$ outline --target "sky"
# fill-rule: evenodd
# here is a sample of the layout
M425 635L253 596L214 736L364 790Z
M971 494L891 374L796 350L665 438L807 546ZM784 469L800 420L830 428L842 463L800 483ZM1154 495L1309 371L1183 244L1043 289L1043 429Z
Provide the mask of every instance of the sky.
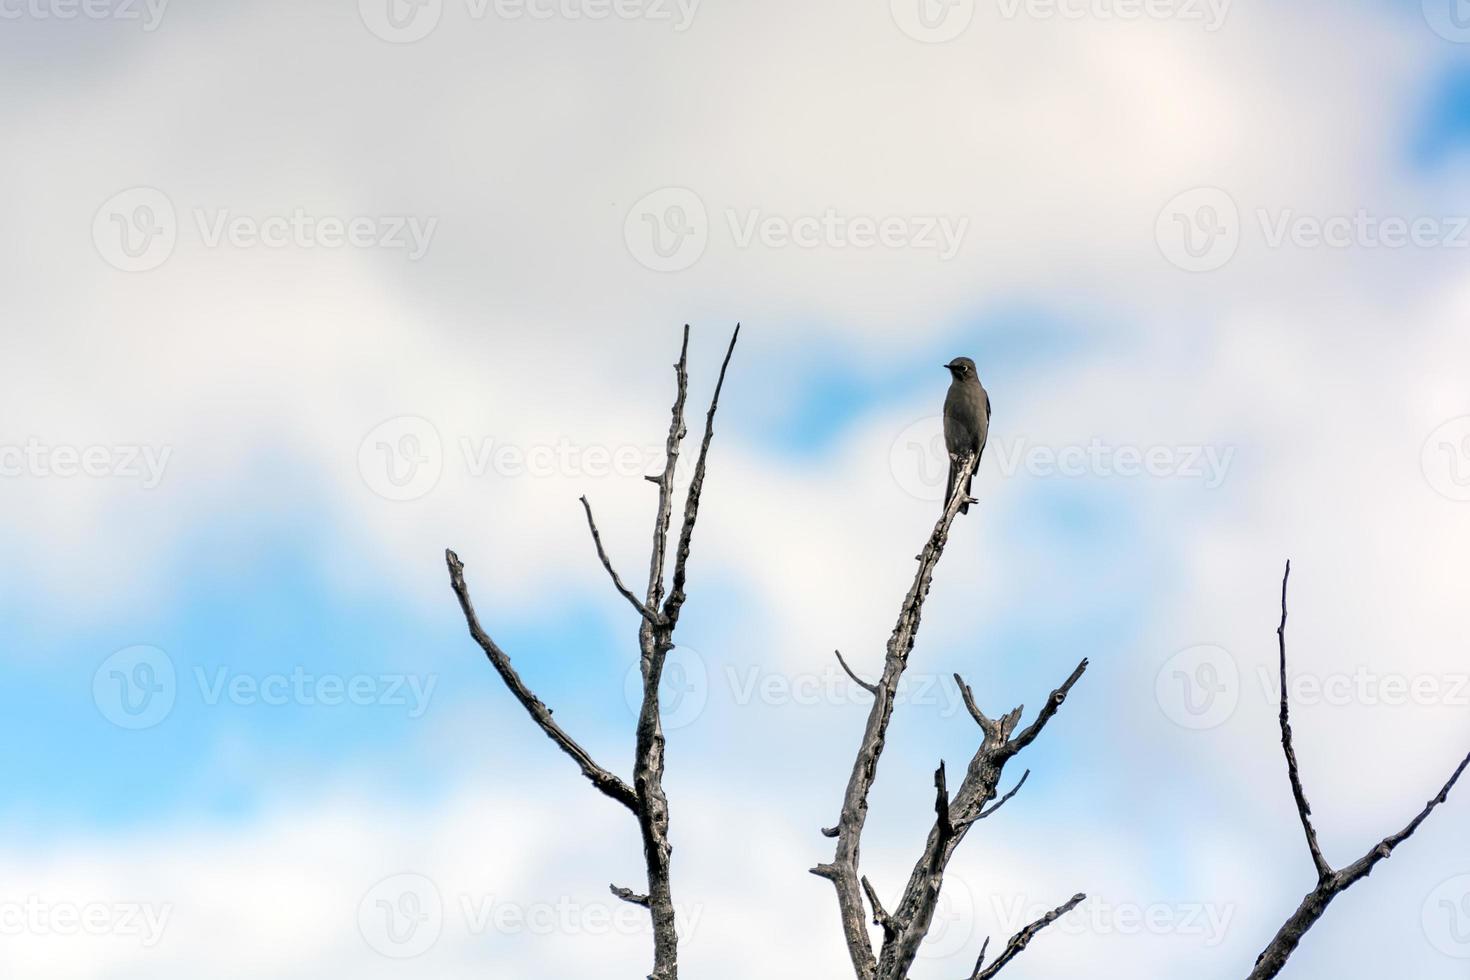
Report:
M0 328L0 773L0 973L29 980L643 977L652 961L647 917L607 891L643 883L638 828L533 726L472 643L448 582L443 549L458 552L483 623L570 734L625 779L632 768L638 621L599 567L578 499L586 494L623 578L644 578L681 328L690 324L690 431L695 440L730 332L742 324L721 404L664 708L683 975L699 980L850 975L831 886L806 871L822 860L868 707L831 652L873 677L941 498L943 363L973 356L995 410L975 495L940 564L872 796L862 866L892 906L931 826L934 766L963 767L980 741L950 677L960 672L989 714L1038 705L1084 656L1092 664L1056 718L1006 775L1027 785L958 852L914 980L967 976L978 952L1079 891L1089 897L1006 968L1005 976L1240 977L1314 882L1279 751L1276 635L1283 567L1290 558L1289 679L1296 750L1327 860L1344 866L1417 813L1470 748L1470 389L1470 11L1460 0L1149 0L746 0L0 1L4 323ZM1282 976L1459 978L1470 957L1470 790L1460 786L1416 835L1329 909Z

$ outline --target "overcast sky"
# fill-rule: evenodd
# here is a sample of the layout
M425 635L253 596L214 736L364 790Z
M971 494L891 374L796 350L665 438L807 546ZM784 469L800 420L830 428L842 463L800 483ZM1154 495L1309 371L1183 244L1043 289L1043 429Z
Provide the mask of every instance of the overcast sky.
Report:
M155 0L0 0L4 319L0 337L0 635L5 697L0 726L0 972L29 980L643 977L651 959L647 919L606 891L643 883L637 828L531 725L469 638L445 576L443 548L459 552L484 623L563 724L607 767L630 772L637 620L599 568L576 498L587 493L624 578L643 575L681 325L691 323L691 429L695 435L731 328L743 324L721 408L667 704L675 886L690 980L848 976L832 888L805 870L823 859L867 709L830 654L873 676L940 496L939 414L952 356L973 356L994 403L990 447L934 584L873 797L863 865L884 897L898 896L931 822L934 765L964 766L980 738L948 677L962 672L989 713L1039 704L1084 655L1093 666L1008 781L1031 769L1026 789L964 844L915 980L953 980L1027 920L1082 890L1090 899L1034 942L1006 975L1239 978L1313 882L1278 748L1275 638L1283 562L1293 559L1290 644L1297 752L1328 860L1346 865L1417 812L1470 747L1470 279L1470 17L1452 1L1120 0L378 0L236 4ZM1470 787L1462 787L1412 840L1332 908L1283 975L1463 977L1470 953Z

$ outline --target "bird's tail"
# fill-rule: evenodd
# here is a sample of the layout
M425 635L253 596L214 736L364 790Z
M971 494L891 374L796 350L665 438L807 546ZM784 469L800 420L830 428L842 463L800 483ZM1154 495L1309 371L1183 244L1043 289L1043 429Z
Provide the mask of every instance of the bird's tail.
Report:
M950 462L946 487L945 508L947 509L956 490L956 469L955 462L952 458ZM973 478L973 473L966 481L964 492L966 497L971 496L971 486ZM963 503L958 511L962 514L968 514L969 503Z

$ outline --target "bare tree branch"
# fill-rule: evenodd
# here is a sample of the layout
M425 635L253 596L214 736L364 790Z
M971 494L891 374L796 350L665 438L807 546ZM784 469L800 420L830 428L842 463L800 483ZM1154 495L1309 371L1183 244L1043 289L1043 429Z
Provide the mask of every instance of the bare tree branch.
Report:
M738 325L727 349L706 421L706 428L694 477L686 500L675 560L672 590L666 601L664 581L677 461L686 430L684 415L688 386L687 364L690 329L685 324L676 372L676 392L667 439L665 464L661 475L645 477L659 487L658 507L654 524L646 600L641 600L622 582L605 550L587 497L580 498L599 558L617 590L640 614L639 635L640 667L643 691L637 724L633 781L631 786L599 765L551 719L551 711L520 681L507 656L480 627L463 578L463 566L453 551L445 552L452 583L472 634L508 687L546 734L574 759L598 789L627 806L638 818L648 880L647 895L610 884L614 896L649 910L654 934L654 965L648 980L677 980L677 935L670 877L669 808L663 785L665 741L661 725L659 688L667 655L674 646L673 633L685 596L686 568L700 501L718 398L738 335Z
M583 495L580 499L586 513L589 528L600 560L617 590L645 619L655 623L659 622L658 613L648 607L626 587L612 565L604 549L599 531L595 522L587 497Z
M1389 857L1397 846L1409 838L1439 805L1445 802L1450 791L1470 763L1470 753L1463 759L1440 790L1405 827L1381 840L1361 858L1340 870L1334 871L1322 856L1309 815L1310 811L1302 787L1291 739L1287 701L1285 628L1287 615L1286 592L1290 569L1288 561L1282 583L1282 615L1278 633L1280 656L1281 701L1280 720L1283 746L1295 802L1319 876L1317 884L1303 899L1296 910L1281 927L1257 959L1247 980L1269 980L1279 974L1307 931L1312 928L1337 896L1370 873L1377 863Z
M840 664L849 677L862 688L872 694L876 694L878 689L877 685L863 680L851 669L841 654L840 650L833 650ZM835 836L835 834L828 836Z
M886 934L892 931L893 925L891 918L884 908L868 878L864 875L861 879L861 884L872 908L873 918L873 923L880 926Z
M741 329L738 323L733 332L723 360L707 414L704 433L691 482L687 492L683 521L677 545L671 591L662 611L671 624L676 623L685 599L685 584L688 560L706 473L707 459L713 435L713 425L726 374Z
M999 809L1008 801L1017 794L1029 776L1030 770L1028 769L1023 772L1023 775L1016 785L1008 792L1001 797L999 801L987 809L983 810L977 815L975 819L983 819L989 817Z
M936 814L936 826L940 847L935 850L935 854L941 853L943 848L956 834L950 811L950 801L947 785L945 765L942 761L935 773L934 781L936 792L935 810Z
M650 905L649 896L635 893L632 890L614 885L610 885L610 891L616 897L626 902L646 908Z
M984 950L982 947L981 957L968 980L990 980L1007 964L1024 950L1029 943L1041 930L1074 908L1087 897L1080 893L1073 896L1069 901L1049 912L1039 919L1027 925L1010 939L1005 950L988 968L981 969L984 957Z
M1332 870L1322 853L1310 816L1311 810L1305 794L1293 745L1289 714L1288 689L1286 670L1285 632L1287 619L1287 588L1290 572L1289 560L1283 574L1281 597L1281 619L1277 630L1279 651L1280 689L1280 701L1279 722L1281 733L1281 741L1287 764L1291 788L1310 854L1319 880L1324 880L1331 875Z
M688 384L687 363L689 329L686 324L679 361L675 365L677 388L666 445L665 469L658 479L659 494L646 607L659 613L658 622L643 619L639 632L643 694L637 726L634 786L640 803L639 820L648 871L649 905L654 927L655 966L649 980L673 980L677 975L677 934L670 879L669 805L662 783L665 766L665 741L660 718L660 683L667 655L674 645L673 635L684 600L687 565L703 487L718 400L739 332L737 324L726 352L707 414L704 436L686 500L676 551L671 590L665 600L663 576L672 511L675 472L681 444L687 430L683 416Z
M832 862L811 868L811 873L834 882L844 935L858 980L874 980L878 966L868 934L859 871L860 841L867 814L867 796L876 777L877 764L882 751L899 681L907 665L920 622L922 606L931 585L933 573L946 545L951 526L965 500L964 495L955 494L935 525L918 559L919 565L888 643L883 674L877 684L863 736L847 785L838 826L836 852ZM979 459L972 457L961 461L958 479L963 480L973 475Z
M985 959L988 947L990 937L988 935L983 942L973 970L969 980L974 980L980 975Z
M937 819L928 836L923 853L915 863L901 900L891 915L896 927L880 952L877 976L883 980L901 980L906 977L920 946L932 924L948 862L975 823L1005 802L1004 798L988 810L985 805L996 796L1005 765L1045 727L1089 664L1084 658L1060 687L1054 690L1035 721L1017 736L1011 737L1023 710L1020 706L993 722L976 705L972 711L986 734L944 816ZM967 686L956 677L963 695L973 707L974 699Z
M811 868L811 873L834 882L845 939L857 980L904 980L932 923L948 860L973 825L1016 794L1026 777L992 808L985 805L995 798L1005 763L1040 734L1088 666L1085 659L1052 695L1031 726L1012 739L1024 709L1019 707L993 721L980 710L969 687L955 674L967 709L985 735L959 787L950 795L946 766L942 761L935 773L935 821L897 908L880 916L884 934L881 949L875 952L864 919L864 895L878 909L874 887L859 872L860 842L867 812L867 797L875 779L897 690L915 641L924 601L959 507L973 500L956 493L950 500L917 559L920 564L888 643L882 675L873 685L858 678L838 652L838 658L847 674L875 696L849 780L838 825L821 831L838 839L833 861ZM973 476L977 459L956 459L956 486ZM1004 959L1012 958L1031 937L1028 933Z
M452 586L465 616L471 636L481 648L506 685L548 737L577 762L583 773L601 792L636 812L637 806L635 792L625 782L592 760L589 754L552 719L552 712L528 689L512 666L510 659L481 627L469 596L463 573L464 566L453 550L446 550L446 559Z

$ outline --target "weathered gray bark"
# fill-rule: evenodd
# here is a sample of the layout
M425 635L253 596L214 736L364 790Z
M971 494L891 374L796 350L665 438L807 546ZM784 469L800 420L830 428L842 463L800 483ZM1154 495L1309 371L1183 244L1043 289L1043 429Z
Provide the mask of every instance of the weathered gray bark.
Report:
M1331 902L1346 889L1367 876L1378 862L1390 856L1396 847L1413 834L1436 807L1445 801L1450 790L1470 762L1470 754L1464 758L1441 789L1405 827L1380 841L1362 858L1340 870L1333 870L1322 854L1311 818L1311 810L1304 791L1293 745L1289 714L1286 659L1287 588L1291 566L1288 561L1283 577L1281 596L1281 617L1278 629L1280 696L1279 721L1282 745L1295 804L1318 879L1314 888L1305 896L1295 912L1289 917L1257 959L1247 980L1268 980L1278 975L1306 933L1322 916Z
M1053 716L1088 665L1085 659L1050 697L1033 724L1012 738L1022 707L993 722L979 710L968 687L955 675L971 715L984 732L981 744L952 800L943 763L935 773L935 822L899 902L891 914L883 907L876 888L860 872L860 845L868 808L867 798L875 779L899 684L915 642L924 602L956 516L965 504L975 502L963 493L954 493L918 557L919 567L887 646L883 674L875 684L858 679L839 652L839 663L874 699L846 789L838 824L822 833L837 840L833 861L811 868L813 874L830 880L835 887L845 941L857 980L904 980L931 925L949 858L977 821L993 813L1020 788L1020 784L992 807L985 807L996 795L1005 764L1034 739ZM977 963L976 975L990 977L1025 947L1035 933L1084 899L1080 894L1053 915L1027 927L1010 940L1006 953L984 972ZM979 462L972 457L958 461L954 486L964 486ZM882 928L883 941L876 955L868 931L864 897L872 909L872 922Z
M631 786L596 762L552 720L552 712L521 682L509 659L479 624L463 576L463 565L453 551L445 551L452 584L473 638L516 698L547 735L574 760L594 786L632 811L639 823L645 858L648 892L643 895L613 884L609 890L618 898L649 910L654 935L654 965L648 980L677 980L678 944L670 874L669 805L662 783L665 767L665 740L661 725L659 688L667 655L674 646L673 636L686 596L687 566L701 499L718 400L739 333L738 324L727 349L706 417L705 429L683 511L676 544L671 586L665 594L665 569L673 510L675 472L682 442L687 433L684 417L688 383L687 364L689 328L686 324L676 370L676 393L666 445L665 467L660 475L646 477L659 488L646 599L641 600L624 584L607 555L588 500L581 499L596 551L616 590L640 613L639 648L643 691L636 729L633 782Z

